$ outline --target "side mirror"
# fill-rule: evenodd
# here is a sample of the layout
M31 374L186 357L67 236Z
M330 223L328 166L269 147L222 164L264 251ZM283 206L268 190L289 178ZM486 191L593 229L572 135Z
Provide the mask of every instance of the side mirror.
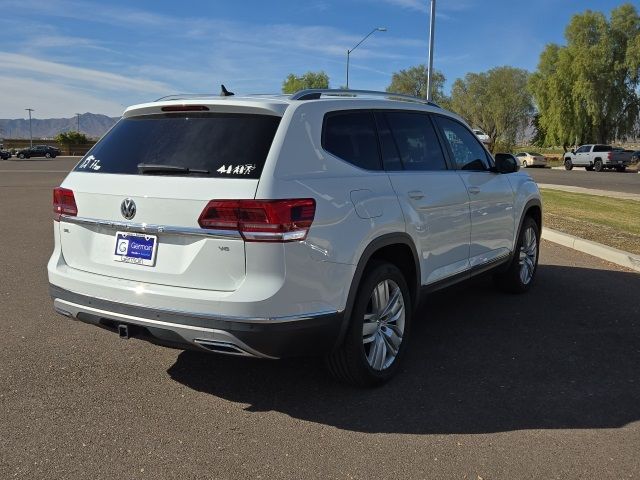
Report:
M575 149L572 149L571 152L573 154L575 154Z
M514 173L519 170L519 166L518 162L515 157L511 154L505 153L497 153L495 156L495 171L498 173L505 174Z

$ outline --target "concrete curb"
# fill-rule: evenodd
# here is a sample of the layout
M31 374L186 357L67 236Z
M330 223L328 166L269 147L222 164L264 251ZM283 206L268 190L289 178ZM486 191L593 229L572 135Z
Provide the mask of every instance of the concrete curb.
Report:
M543 228L542 237L543 239L568 247L630 269L640 272L640 255L637 255L610 247L602 244L584 239L548 228Z
M613 191L573 186L560 185L554 184L538 183L538 187L541 189L557 190L572 193L584 194L614 198L626 200L640 201L640 194Z

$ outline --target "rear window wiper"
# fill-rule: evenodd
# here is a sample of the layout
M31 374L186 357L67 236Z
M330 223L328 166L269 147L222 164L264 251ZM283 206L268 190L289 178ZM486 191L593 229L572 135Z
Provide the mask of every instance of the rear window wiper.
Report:
M139 173L144 174L210 174L209 170L190 168L177 165L155 164L141 163L137 165Z

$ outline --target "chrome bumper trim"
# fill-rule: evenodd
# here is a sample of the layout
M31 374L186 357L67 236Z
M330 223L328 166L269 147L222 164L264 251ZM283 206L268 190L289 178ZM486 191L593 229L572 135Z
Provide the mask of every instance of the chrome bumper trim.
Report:
M179 226L173 226L152 224L105 220L92 218L61 215L60 220L62 222L81 225L97 226L111 229L151 234L166 234L194 236L210 238L231 239L240 239L242 238L239 232L234 230L223 230L207 229Z
M77 318L83 314L96 318L102 318L145 327L152 327L175 332L187 342L206 349L202 344L222 345L232 345L240 351L232 354L237 355L241 354L260 358L273 359L277 358L259 352L250 347L230 333L222 330L156 320L120 313L109 311L77 304L56 298L53 303L56 311L66 316ZM202 339L203 335L210 337Z

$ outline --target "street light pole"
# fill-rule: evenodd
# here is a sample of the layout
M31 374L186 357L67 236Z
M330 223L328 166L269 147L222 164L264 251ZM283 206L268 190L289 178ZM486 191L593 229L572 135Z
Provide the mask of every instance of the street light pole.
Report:
M388 31L386 27L376 27L364 37L352 48L347 50L346 76L346 88L349 89L349 69L350 53L352 52L360 45L370 36L377 31L384 32Z
M25 111L26 109L29 113L29 118L30 136L30 147L33 147L32 127L32 118L31 113L36 110L30 108L26 108Z
M80 116L81 114L79 113L74 114L77 116L77 132L80 133L80 127L79 129L80 123Z
M429 52L429 56L428 60L429 64L428 68L427 85L427 99L429 102L432 98L432 82L433 60L434 37L435 21L435 6L436 0L431 0L430 17L430 29Z

